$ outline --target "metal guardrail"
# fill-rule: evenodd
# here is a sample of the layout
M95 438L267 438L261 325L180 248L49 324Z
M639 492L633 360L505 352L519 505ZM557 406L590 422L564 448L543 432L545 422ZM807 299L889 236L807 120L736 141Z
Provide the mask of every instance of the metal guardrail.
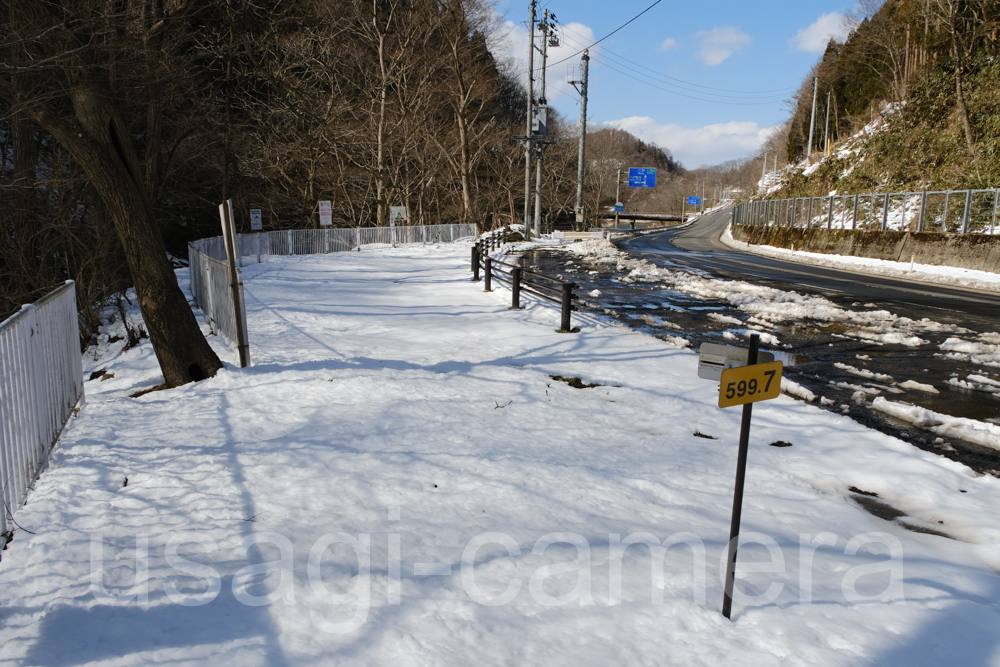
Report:
M446 242L476 236L475 224L451 224L447 225L405 226L377 228L347 228L273 231L237 235L240 265L260 263L270 256L283 256L317 254L393 247L400 245ZM230 282L229 266L223 236L199 240L189 243L189 267L191 290L197 304L204 312L213 333L220 333L234 343L238 340L237 323Z
M889 230L912 232L972 233L993 235L998 232L997 219L1000 189L980 190L903 192L779 199L744 202L734 207L734 224L749 226L759 225L809 229L818 228L878 231Z
M0 499L4 503L0 513L0 547L9 541L15 513L24 502L28 489L47 463L50 451L73 412L84 399L82 369L75 283L69 281L33 304L27 305L0 324L0 461Z
M511 309L520 309L520 295L522 291L559 305L561 309L560 333L574 333L580 331L571 327L571 312L578 309L573 304L576 284L556 279L537 272L524 269L518 265L493 258L489 253L507 243L507 229L501 229L481 237L472 249L471 264L474 282L479 282L481 270L484 278L484 291L491 292L493 279L511 287L512 298Z

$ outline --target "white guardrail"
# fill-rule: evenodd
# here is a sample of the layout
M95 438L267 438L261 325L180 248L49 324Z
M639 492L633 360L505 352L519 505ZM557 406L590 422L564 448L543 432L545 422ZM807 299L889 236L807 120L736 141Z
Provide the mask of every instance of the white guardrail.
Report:
M394 247L398 245L450 242L477 235L475 224L451 224L447 225L407 226L372 228L345 228L274 231L237 235L241 265L265 261L268 256L322 254L336 252ZM191 289L197 304L204 312L213 333L220 333L232 342L238 341L237 327L227 258L223 236L197 240L189 244L189 264Z
M73 412L84 399L84 395L75 283L69 281L33 304L27 305L0 324L0 473L2 508L0 515L0 547L8 541L17 509L23 504L27 491L46 464L52 447Z
M891 230L909 232L928 232L992 234L1000 232L997 223L997 215L1000 204L1000 189L980 190L902 192L763 200L745 202L736 206L733 219L735 224L751 226L758 225L808 229L813 228L864 230L872 231Z

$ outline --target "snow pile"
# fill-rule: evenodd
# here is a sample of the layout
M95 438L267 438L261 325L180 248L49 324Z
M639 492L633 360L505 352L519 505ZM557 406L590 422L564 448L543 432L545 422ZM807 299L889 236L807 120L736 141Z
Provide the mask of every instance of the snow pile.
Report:
M926 318L917 320L898 316L883 309L863 310L845 309L822 297L802 294L753 284L749 282L717 279L697 271L665 268L643 259L633 259L607 241L593 240L564 247L565 251L585 257L593 263L614 265L616 271L623 272L622 282L655 282L665 284L667 289L672 289L705 300L726 302L749 315L754 323L770 326L801 319L810 319L825 323L842 322L858 328L848 333L852 336L881 344L897 344L915 347L928 343L917 334L927 331L959 331L959 327L939 323Z
M964 418L953 417L908 404L891 402L880 396L874 399L872 408L940 435L954 437L994 449L1000 450L1000 425L986 423Z
M227 367L211 380L129 399L128 395L161 381L148 341L125 353L106 336L86 356L86 374L103 369L114 378L87 382L88 403L72 421L17 519L21 525L0 562L0 639L6 663L38 665L495 665L526 664L831 665L998 664L1000 524L1000 481L784 395L754 406L733 623L722 617L720 565L727 545L741 409L718 409L718 384L697 378L697 355L648 336L573 314L580 334L558 334L559 310L524 296L527 309L509 311L509 291L485 292L470 281L467 245L279 258L244 269L253 369ZM851 488L874 494L906 516L889 522L865 512ZM914 532L906 526L931 527L956 539ZM212 345L229 360L233 347L212 336Z
M841 255L831 255L759 245L753 245L737 241L732 236L730 225L720 238L721 242L731 248L781 260L811 264L875 275L903 278L912 281L955 286L988 291L1000 291L1000 274L976 270L934 265L915 264L911 272L911 262L899 262Z
M953 358L965 360L980 365L1000 367L1000 344L989 342L996 340L996 334L991 332L980 336L981 342L972 342L957 338L949 338L938 347Z

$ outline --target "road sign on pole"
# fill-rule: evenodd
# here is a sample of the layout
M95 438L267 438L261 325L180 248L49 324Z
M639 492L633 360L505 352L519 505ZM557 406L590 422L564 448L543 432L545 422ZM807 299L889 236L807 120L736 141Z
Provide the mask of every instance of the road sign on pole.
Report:
M617 212L623 212L624 208L624 206L622 202L618 202L615 204L614 211Z
M629 168L629 179L628 183L629 187L649 187L651 188L656 186L656 168Z
M700 197L694 196L689 196L687 199L687 204L693 206L699 206L701 201Z
M397 224L405 224L407 220L407 211L405 206L390 206L390 223L394 225Z
M262 213L261 209L251 209L250 211L251 231L258 231L262 230Z

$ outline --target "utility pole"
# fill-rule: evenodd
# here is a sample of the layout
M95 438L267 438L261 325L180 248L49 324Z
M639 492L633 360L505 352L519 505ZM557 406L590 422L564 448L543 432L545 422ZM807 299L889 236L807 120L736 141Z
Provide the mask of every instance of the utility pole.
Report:
M761 185L762 189L765 186L764 181L766 176L767 155L765 151L763 158L762 170Z
M534 143L532 139L532 122L534 102L533 97L533 64L534 42L534 31L536 16L536 6L537 0L531 0L531 6L529 36L529 43L527 101L527 121L525 145L525 193L524 216L524 235L525 241L531 241L531 218L531 160L534 149Z
M774 168L773 170L776 175L777 172L777 163L778 157L776 154L774 157Z
M616 185L615 208L615 215L614 224L616 231L619 224L619 213L617 205L620 200L621 169L617 169Z
M828 91L827 98L826 113L826 117L824 139L824 155L829 157L829 130L830 108L830 97L831 93Z
M539 29L542 34L542 58L541 79L539 103L539 115L544 116L547 127L546 71L547 59L547 51L549 42L550 26L549 20L550 16L549 10L545 9L543 17L543 22L539 25ZM543 164L545 144L539 142L536 146L538 152L536 170L535 216L534 223L534 233L540 236L542 201ZM532 36L532 45L535 38Z
M586 221L583 199L585 167L587 120L588 77L589 71L589 50L584 50L581 60L581 76L579 92L581 96L581 109L580 132L578 159L577 190L575 211L576 215L576 223L583 225ZM569 82L576 87L577 81Z
M815 120L818 85L818 78L814 77L814 91L809 136L809 143L807 149L807 158L811 157Z

